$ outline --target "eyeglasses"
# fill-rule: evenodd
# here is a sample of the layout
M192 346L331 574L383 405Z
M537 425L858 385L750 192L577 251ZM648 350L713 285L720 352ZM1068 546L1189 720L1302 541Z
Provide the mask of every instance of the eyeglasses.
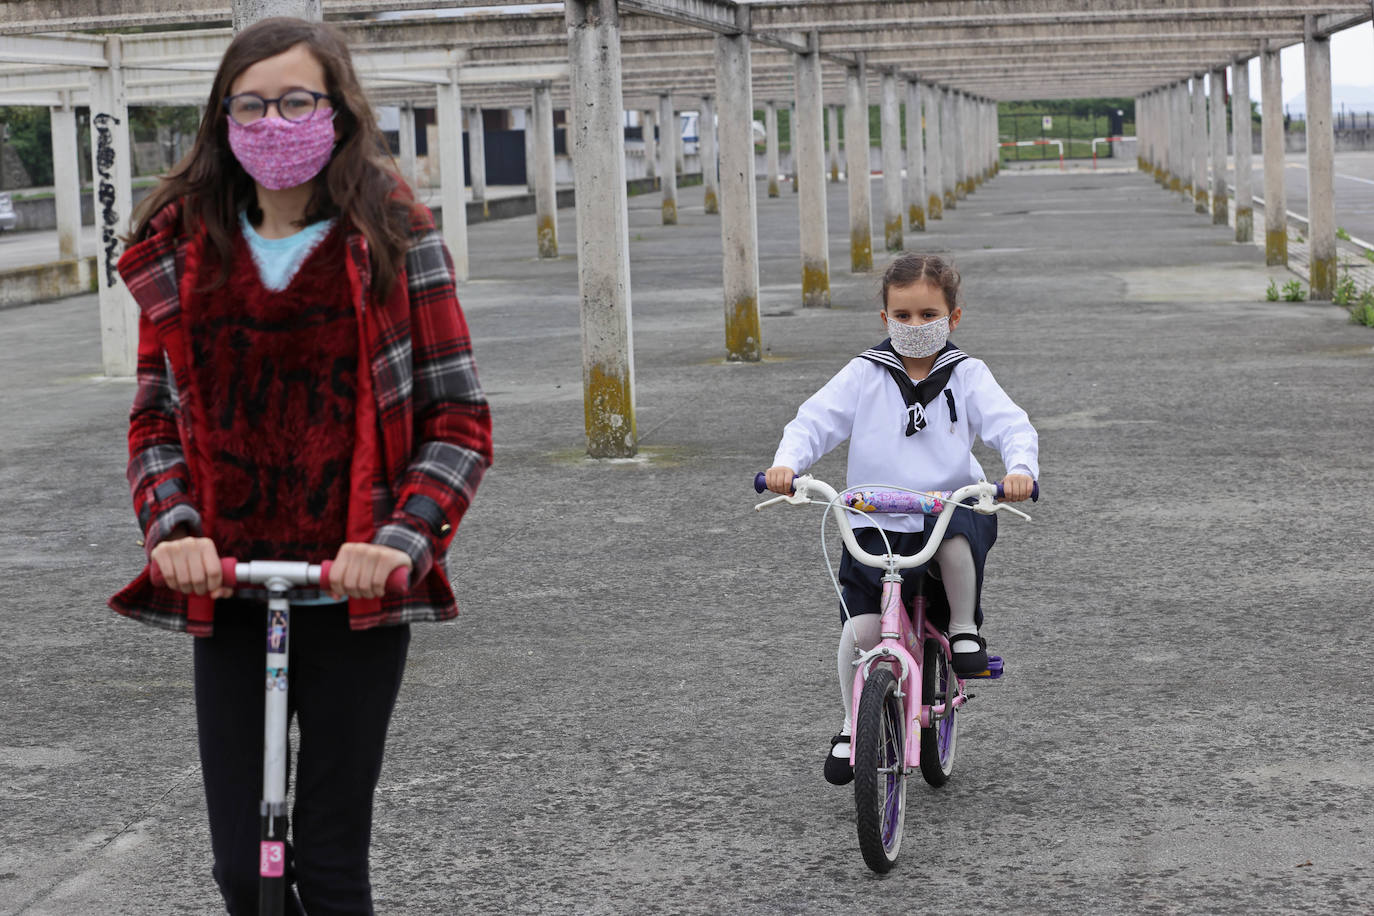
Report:
M295 122L309 119L314 115L321 101L326 103L326 109L332 108L332 98L327 94L296 88L276 98L265 98L255 93L243 93L225 98L223 104L228 115L238 124L246 125L265 117L269 105L275 104L279 114L284 120Z

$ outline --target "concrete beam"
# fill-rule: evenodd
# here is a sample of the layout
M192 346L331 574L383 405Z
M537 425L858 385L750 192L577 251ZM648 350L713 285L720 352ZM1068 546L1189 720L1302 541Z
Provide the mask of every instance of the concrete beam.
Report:
M900 112L897 90L897 77L890 70L881 75L882 102L880 108L880 124L881 158L883 173L885 247L888 252L900 252L903 247L903 219L902 142L900 124Z
M1249 243L1253 241L1252 165L1252 112L1250 102L1249 77L1249 60L1241 60L1232 65L1232 128L1235 166L1235 186L1236 242Z
M534 177L536 212L537 246L538 256L545 259L558 257L557 200L555 177L554 112L550 86L544 85L533 89L532 110L532 124L527 127L527 133L532 126L534 158L531 163Z
M1266 263L1271 266L1288 265L1286 198L1284 175L1285 147L1282 96L1282 80L1279 50L1266 50L1261 54L1263 175L1265 202L1265 241Z
M750 40L746 34L716 36L716 96L719 107L719 138L726 360L757 362L762 356L759 297L759 272L754 143L752 128L754 107L750 63Z
M625 184L620 61L620 15L617 0L565 0L564 7L574 103L571 107L570 147L574 164L581 328L582 332L584 413L588 453L593 458L633 457L637 452L627 197Z
M661 205L662 225L676 225L678 221L677 206L677 152L680 142L677 117L671 93L660 93L659 122L662 126L659 141L659 163L660 185L662 197Z
M455 278L460 284L469 278L469 258L467 234L466 201L464 190L464 156L462 142L462 114L459 69L456 65L450 68L450 83L436 87L437 98L435 106L439 149L430 151L430 158L437 157L439 162L440 196L442 203L442 228L444 240L454 264Z
M1210 86L1210 126L1212 185L1212 215L1214 225L1227 225L1229 221L1229 209L1227 171L1227 160L1228 134L1226 120L1226 69L1212 70L1209 78Z
M802 277L802 303L804 307L829 307L831 303L828 219L826 201L821 61L819 53L796 54L796 119L793 154L796 165L796 183L798 190Z
M232 0L231 7L232 12L231 19L233 30L237 32L257 22L270 17L284 16L320 22L323 18L321 0Z
M121 64L121 41L117 35L106 38L106 68L92 71L90 131L96 222L100 233L97 267L103 370L109 377L129 377L135 374L137 362L138 310L115 266L123 250L123 239L129 231L132 202L129 124Z
M1334 142L1331 97L1330 39L1310 32L1304 43L1308 180L1309 251L1311 299L1332 300L1337 280L1336 227L1334 213Z
M869 139L869 122L866 68L861 54L856 65L847 69L848 99L845 110L845 148L847 165L850 233L851 272L860 274L873 269L872 242L872 216Z
M922 108L920 82L908 79L905 83L906 91L906 161L907 179L906 184L907 228L912 231L924 231L926 227L926 190Z

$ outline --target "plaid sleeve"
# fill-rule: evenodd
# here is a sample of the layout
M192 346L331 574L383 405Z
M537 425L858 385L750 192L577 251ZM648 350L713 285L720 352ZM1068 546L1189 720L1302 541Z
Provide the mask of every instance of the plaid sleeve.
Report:
M179 525L185 525L198 534L201 529L201 516L190 500L189 475L177 426L177 398L174 383L153 322L141 314L136 393L131 413L128 437L129 453L127 475L139 524L144 533L144 548L150 556L153 548Z
M440 234L427 219L414 233L405 261L409 300L413 387L411 397L415 447L405 471L391 518L380 527L374 542L406 551L414 563L414 582L422 578L446 549L485 472L492 462L491 420L488 404L478 379L472 354L469 332L456 296L453 264Z

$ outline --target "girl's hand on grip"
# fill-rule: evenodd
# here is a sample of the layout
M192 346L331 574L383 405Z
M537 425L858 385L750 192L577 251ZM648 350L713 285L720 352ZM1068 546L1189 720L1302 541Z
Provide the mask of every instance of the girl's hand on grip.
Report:
M183 533L174 533L155 545L150 558L158 567L167 588L187 594L206 595L216 599L232 596L233 590L223 586L222 569L219 556L212 540Z
M1034 484L1033 478L1023 474L1008 474L1003 478L1002 483L1004 494L1004 501L1010 502L1023 501L1030 498Z
M413 563L410 557L402 551L382 545L356 542L342 544L329 573L329 590L334 598L341 599L345 597L368 598L382 597L386 590L387 579L394 570L401 567L412 568Z
M768 490L779 494L788 495L792 494L792 486L796 473L792 468L780 465L769 468L765 472L765 481Z

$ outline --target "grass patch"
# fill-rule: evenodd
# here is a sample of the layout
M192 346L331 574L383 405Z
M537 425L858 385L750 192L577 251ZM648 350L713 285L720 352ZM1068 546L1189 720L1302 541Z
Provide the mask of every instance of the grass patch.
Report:
M1271 279L1271 280L1265 292L1265 297L1267 301L1278 301L1280 298L1280 292L1275 280Z
M1374 292L1367 291L1362 294L1356 302L1348 307L1352 322L1367 327L1374 328Z
M1301 282L1295 279L1288 282L1282 287L1282 297L1285 301L1294 302L1304 302L1307 296Z
M1343 228L1338 227L1336 231L1336 237L1341 240L1348 241L1352 240L1348 232Z
M1358 294L1355 283L1347 270L1342 272L1333 292L1333 300L1335 304L1348 307L1357 302Z

